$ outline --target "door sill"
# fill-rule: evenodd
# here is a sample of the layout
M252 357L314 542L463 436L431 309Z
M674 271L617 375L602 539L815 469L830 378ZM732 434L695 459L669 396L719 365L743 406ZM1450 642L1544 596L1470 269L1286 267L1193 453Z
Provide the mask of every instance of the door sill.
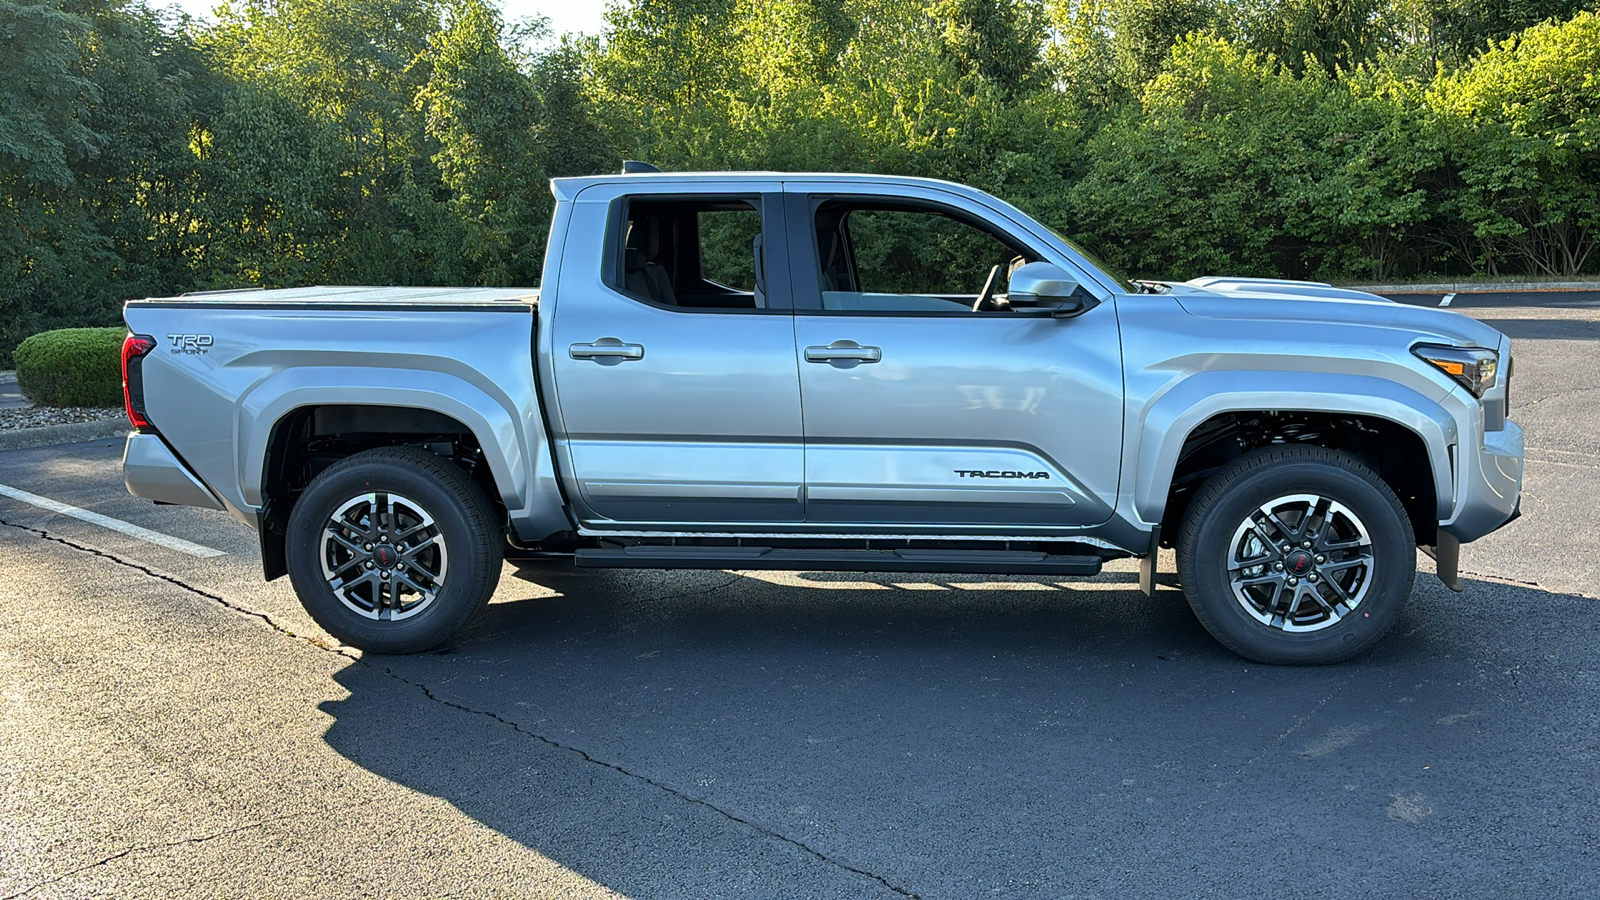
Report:
M1050 554L1044 552L999 550L957 550L906 548L889 550L710 546L641 545L628 547L583 548L576 551L575 562L581 568L729 569L797 571L832 571L1091 576L1101 573L1101 557L1088 555Z

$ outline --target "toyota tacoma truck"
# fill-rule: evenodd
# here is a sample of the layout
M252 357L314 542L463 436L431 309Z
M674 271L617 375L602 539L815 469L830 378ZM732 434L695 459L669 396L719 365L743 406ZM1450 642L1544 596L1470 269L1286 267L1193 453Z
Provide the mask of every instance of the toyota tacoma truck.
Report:
M1458 549L1517 516L1523 469L1523 432L1508 419L1511 346L1505 335L1464 315L1308 282L1207 278L1184 283L1131 282L1009 204L968 186L920 178L833 174L663 173L632 163L619 175L554 179L555 206L540 289L342 287L216 292L127 303L125 484L139 498L223 510L257 530L266 578L288 575L310 615L337 639L372 652L413 652L444 643L487 603L505 567L568 561L581 567L1013 574L1049 578L1096 575L1108 559L1142 557L1141 589L1153 593L1159 548L1175 548L1178 580L1199 621L1227 648L1259 662L1312 664L1339 661L1371 647L1395 622L1414 585L1417 547L1436 557L1439 578L1459 591Z

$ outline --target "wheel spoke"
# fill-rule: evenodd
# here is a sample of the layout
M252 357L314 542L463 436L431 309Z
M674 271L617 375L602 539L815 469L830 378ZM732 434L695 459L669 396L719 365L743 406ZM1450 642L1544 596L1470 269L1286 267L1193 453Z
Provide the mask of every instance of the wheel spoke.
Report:
M1319 545L1319 549L1329 552L1334 552L1359 548L1369 543L1363 538L1358 537L1352 540L1336 542L1323 542Z
M337 575L347 571L353 567L359 567L363 561L360 557L354 557L331 567L332 574Z
M436 534L421 543L408 547L396 547L400 559L404 562L412 562L419 553L428 548L437 545L443 545L442 537Z
M425 587L413 580L404 571L396 570L393 577L398 581L402 582L424 598L431 598L434 592L433 589Z
M1266 530L1262 528L1260 522L1253 522L1251 527L1256 536L1264 543L1269 553L1274 555L1274 557L1281 556L1278 546L1280 540L1287 540L1287 538L1281 539L1276 539L1267 534Z
M1233 572L1248 568L1265 565L1279 558L1279 554L1273 553L1267 553L1249 559L1237 560L1231 561L1228 567L1228 571Z
M1333 501L1319 496L1308 511L1305 526L1302 530L1302 538L1309 537L1314 540L1320 535L1326 525L1331 507Z
M1337 609L1342 610L1341 614L1345 613L1354 608L1354 603L1348 592L1335 580L1330 578L1325 583L1338 600Z
M1345 570L1357 566L1368 566L1372 563L1369 555L1364 554L1358 557L1347 560L1325 563L1319 566L1319 571L1326 573Z
M1285 627L1293 613L1298 599L1298 588L1289 588L1286 584L1280 586L1274 595L1270 610L1271 615L1269 623L1272 627L1281 628ZM1279 611L1282 604L1283 609Z
M347 593L350 589L365 583L371 583L376 585L375 573L371 571L364 571L357 577L348 581L342 580L330 581L330 586L338 593Z
M350 540L343 535L331 529L326 532L328 537L348 550L355 554L364 556L367 552L362 545Z
M1337 614L1338 612L1334 605L1330 604L1322 594L1320 585L1313 585L1306 591L1323 611L1331 615Z
M1251 587L1266 584L1282 584L1284 581L1284 576L1280 573L1270 573L1260 576L1245 578L1237 578L1234 583L1240 587Z
M1283 522L1274 511L1265 512L1265 517L1279 532L1283 536L1282 540L1288 541L1294 543L1298 537L1299 533L1296 529L1292 529Z

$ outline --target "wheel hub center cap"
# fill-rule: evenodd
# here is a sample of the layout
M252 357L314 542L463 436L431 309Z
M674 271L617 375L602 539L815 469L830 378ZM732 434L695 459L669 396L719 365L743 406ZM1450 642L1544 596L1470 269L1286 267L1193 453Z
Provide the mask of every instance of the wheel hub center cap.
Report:
M393 568L398 560L398 554L392 545L384 543L376 545L373 551L373 557L378 566L385 569Z
M1314 566L1314 560L1311 554L1302 550L1296 550L1285 557L1285 567L1288 574L1296 576L1304 575L1311 571Z

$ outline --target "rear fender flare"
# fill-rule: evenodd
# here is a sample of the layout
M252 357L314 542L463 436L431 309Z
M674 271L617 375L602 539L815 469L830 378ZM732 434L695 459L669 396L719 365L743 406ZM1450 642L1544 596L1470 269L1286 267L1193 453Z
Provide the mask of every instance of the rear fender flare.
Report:
M382 406L431 410L452 417L468 428L477 440L506 509L517 512L527 504L529 459L518 421L502 403L478 387L454 375L438 372L376 368L297 367L283 370L255 385L239 402L237 446L242 448L238 476L245 501L258 508L262 505L267 452L274 428L286 415L299 408L324 405Z

